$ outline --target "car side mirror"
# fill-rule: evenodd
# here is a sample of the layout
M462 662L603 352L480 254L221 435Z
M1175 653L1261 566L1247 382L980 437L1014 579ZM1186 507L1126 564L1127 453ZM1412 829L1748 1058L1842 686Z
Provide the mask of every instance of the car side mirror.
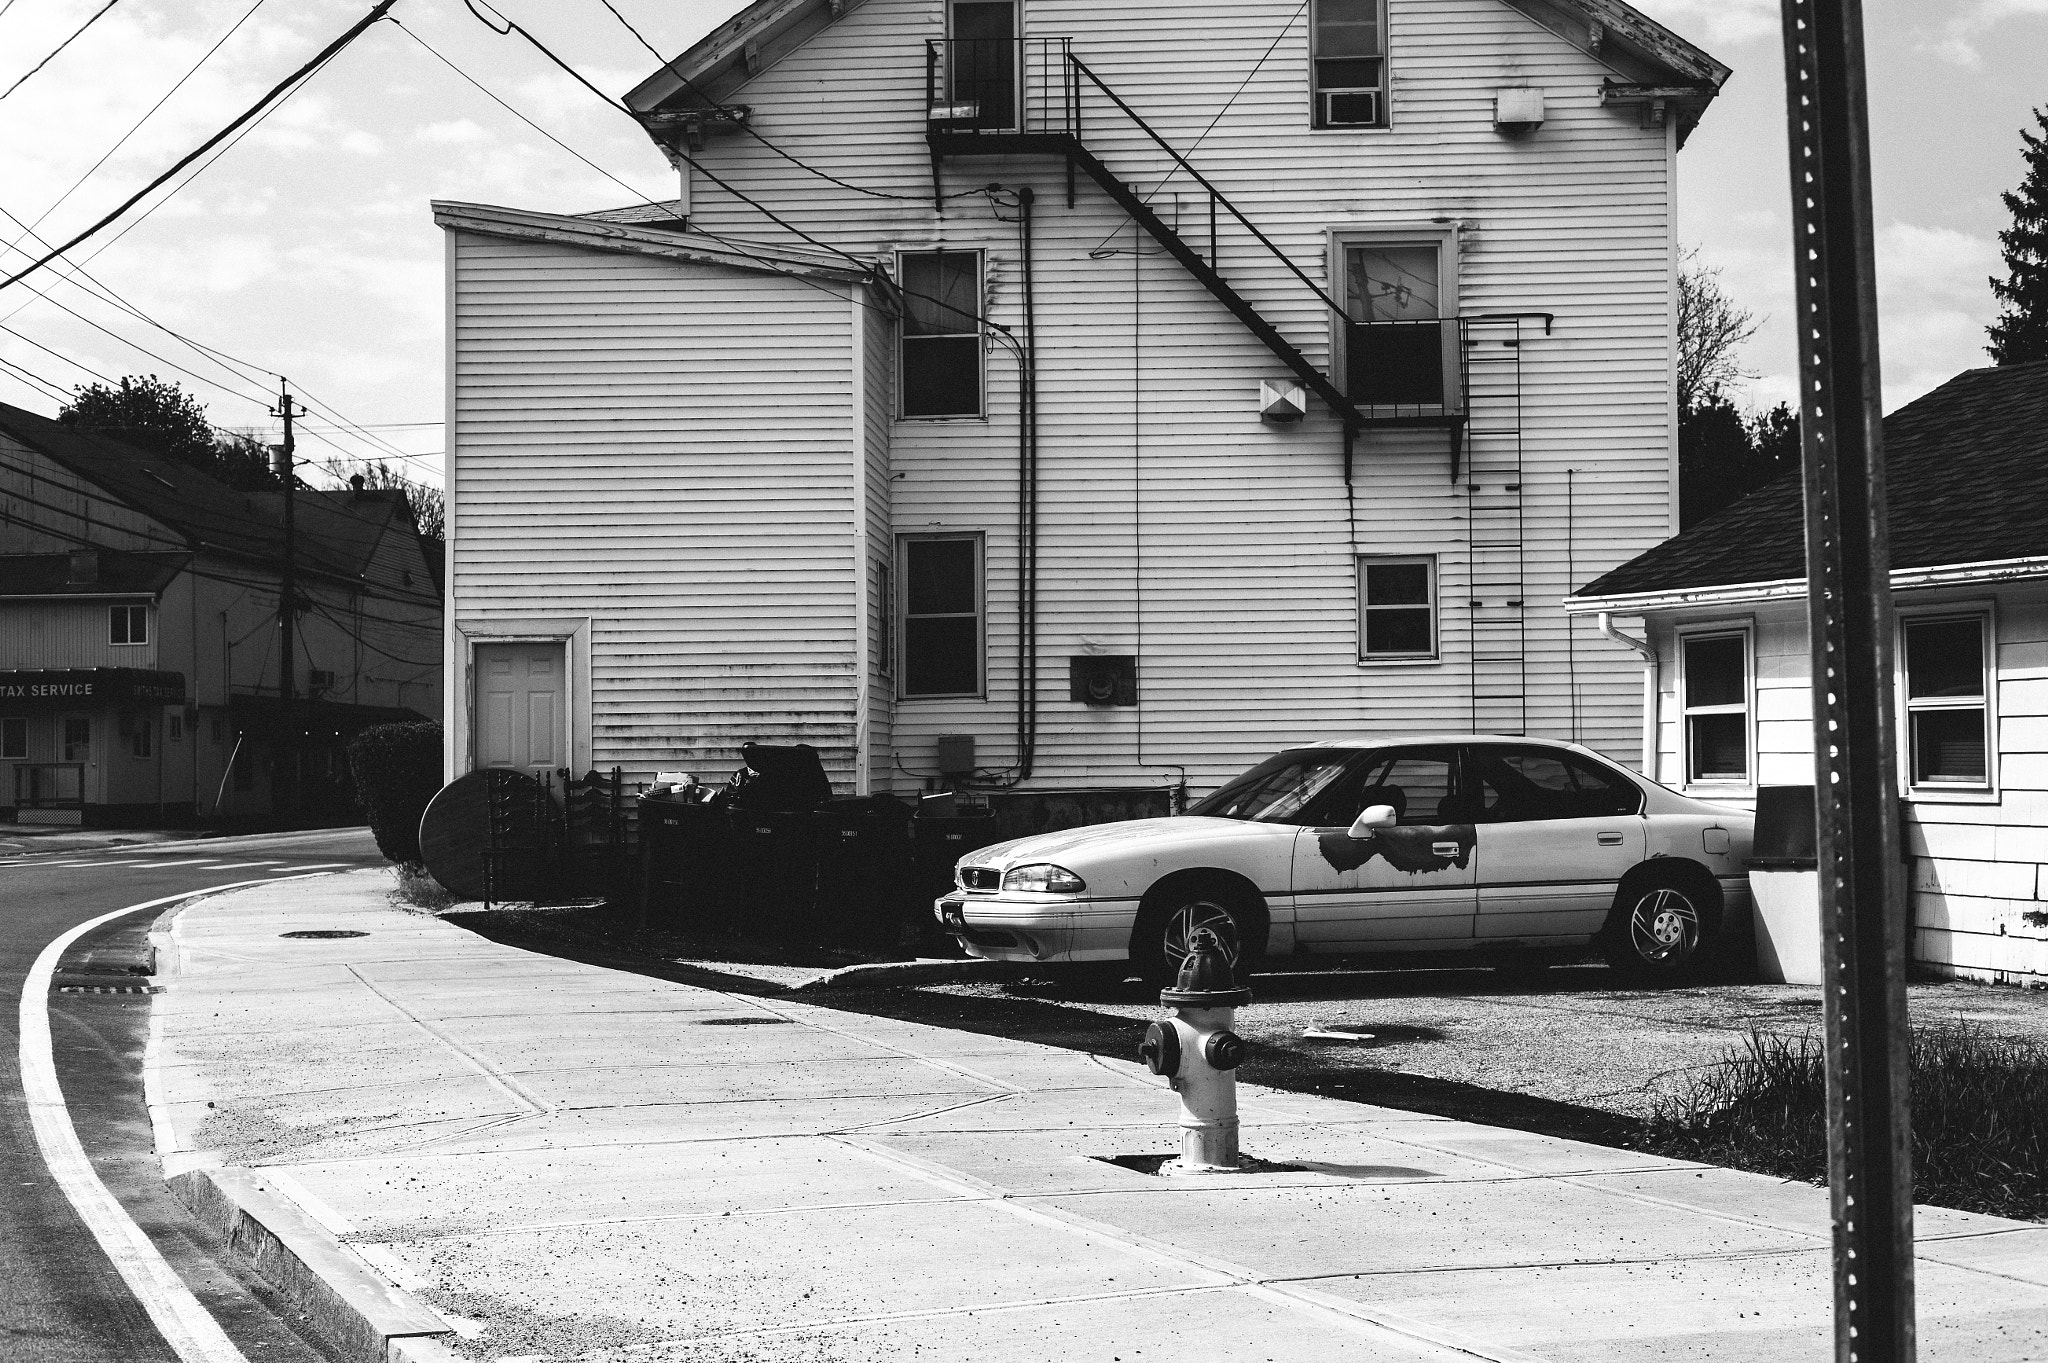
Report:
M1380 804L1367 807L1358 817L1348 831L1348 837L1361 840L1372 839L1378 829L1394 827L1396 823L1396 814L1392 805Z

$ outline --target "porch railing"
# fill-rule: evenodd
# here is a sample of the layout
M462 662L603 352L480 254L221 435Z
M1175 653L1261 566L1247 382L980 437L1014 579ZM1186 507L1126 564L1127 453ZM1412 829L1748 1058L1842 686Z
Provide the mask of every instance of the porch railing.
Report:
M1041 38L928 40L926 46L927 119L932 128L955 133L1055 133L1079 136L1079 79L1071 61L1071 38Z

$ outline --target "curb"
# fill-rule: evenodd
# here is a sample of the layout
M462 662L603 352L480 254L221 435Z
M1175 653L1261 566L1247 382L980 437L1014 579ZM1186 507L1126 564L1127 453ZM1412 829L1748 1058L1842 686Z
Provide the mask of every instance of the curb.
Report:
M790 992L807 992L846 988L907 986L930 983L996 980L1011 977L1017 968L1010 963L979 959L926 958L907 961L856 964L828 971L808 978L790 987Z
M461 1357L446 1345L452 1329L440 1315L384 1279L263 1174L244 1167L195 1168L166 1180L197 1218L217 1232L256 1273L296 1305L317 1332L354 1363L455 1363Z

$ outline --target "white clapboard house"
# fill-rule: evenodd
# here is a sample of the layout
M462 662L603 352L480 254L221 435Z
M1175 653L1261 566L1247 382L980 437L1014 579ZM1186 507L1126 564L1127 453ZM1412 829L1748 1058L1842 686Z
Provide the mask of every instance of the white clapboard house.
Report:
M1916 960L1946 974L2048 988L2048 361L1968 371L1884 418L1892 589L1898 620L1894 649L1899 765ZM1792 474L1588 584L1568 605L1612 629L1647 634L1644 683L1655 699L1646 737L1656 752L1654 776L1690 794L1747 806L1761 787L1814 785L1814 769L1801 484Z
M1651 546L1675 528L1676 157L1728 69L1618 0L1262 0L1141 6L1050 0L759 0L625 97L682 179L677 201L579 215L445 202L450 338L449 764L724 772L747 739L816 745L840 790L910 792L964 779L1036 788L1214 782L1284 744L1341 733L1476 730L1576 738L1633 760L1640 705L1634 656L1560 610L1571 587Z

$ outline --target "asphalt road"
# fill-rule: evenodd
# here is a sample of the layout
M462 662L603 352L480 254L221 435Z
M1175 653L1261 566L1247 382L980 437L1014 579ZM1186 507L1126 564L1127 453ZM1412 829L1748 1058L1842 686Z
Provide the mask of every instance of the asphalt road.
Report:
M51 1176L29 1122L20 1069L19 1007L25 978L42 948L71 928L116 909L210 886L383 863L365 829L154 843L102 849L71 847L0 857L0 1164L8 1186L0 1204L0 1354L7 1363L180 1363ZM295 1332L265 1288L218 1254L219 1246L167 1190L154 1157L139 1075L150 1001L135 970L144 967L146 929L158 914L145 910L86 934L65 953L52 988L50 1015L58 1078L81 1142L100 1177L248 1359L317 1363L327 1356Z

